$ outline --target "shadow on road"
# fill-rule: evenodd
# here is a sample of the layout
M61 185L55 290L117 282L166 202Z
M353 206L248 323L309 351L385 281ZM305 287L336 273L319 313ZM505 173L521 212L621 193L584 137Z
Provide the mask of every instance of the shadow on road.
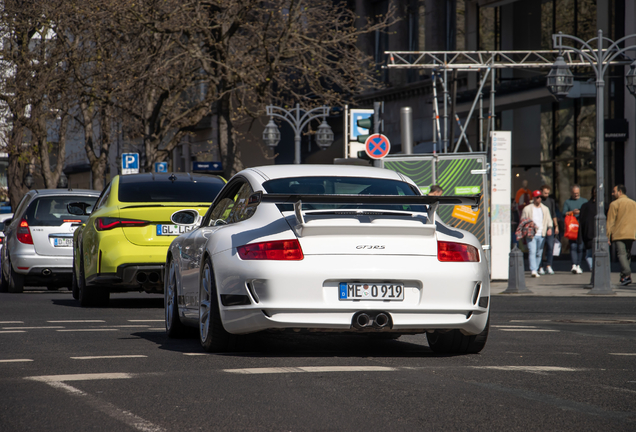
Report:
M163 297L159 298L142 298L111 298L107 306L99 308L94 309L164 309L164 301ZM72 298L65 298L63 299L53 299L51 300L54 305L81 308L79 301Z
M414 343L404 340L389 340L375 339L369 335L355 334L303 333L260 333L241 337L237 349L232 352L211 355L231 357L261 358L296 357L384 357L398 358L421 357L448 357L448 355L439 355L432 352L425 343L425 335L419 335L418 343ZM137 332L132 335L151 341L158 345L160 349L185 353L205 353L199 342L197 329L190 330L183 338L177 339L168 338L165 333L151 332ZM413 335L402 336L402 339L414 339Z

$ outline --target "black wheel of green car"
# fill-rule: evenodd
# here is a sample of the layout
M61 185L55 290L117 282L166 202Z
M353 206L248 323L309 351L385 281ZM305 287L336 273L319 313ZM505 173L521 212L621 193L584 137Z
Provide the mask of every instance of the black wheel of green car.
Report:
M206 352L224 352L234 348L236 343L236 337L225 330L221 320L214 276L209 256L206 260L201 273L199 293L199 330L200 342Z
M464 335L458 330L453 330L443 333L435 332L426 334L429 346L435 353L444 354L473 354L482 351L486 343L489 331L489 316L484 330L480 334L474 335Z
M179 317L179 312L177 300L178 294L176 278L176 263L171 259L168 266L168 271L165 278L164 289L165 321L166 330L169 337L175 338L183 335L185 328Z
M102 307L107 305L109 300L109 292L106 288L86 286L83 258L80 258L79 273L77 281L78 287L78 299L82 307Z
M8 292L11 293L22 293L24 290L24 277L22 274L16 273L13 269L11 262L9 262L9 269Z
M6 278L1 266L0 267L0 292L8 292L8 282L7 278Z
M73 257L72 277L71 286L72 295L75 300L79 300L79 289L77 280L77 276L75 266L75 258Z

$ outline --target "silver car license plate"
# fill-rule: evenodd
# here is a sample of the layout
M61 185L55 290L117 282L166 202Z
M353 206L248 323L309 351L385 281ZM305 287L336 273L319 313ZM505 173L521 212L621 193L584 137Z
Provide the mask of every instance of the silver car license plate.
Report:
M339 300L370 300L393 301L400 301L404 300L404 286L398 283L387 283L381 282L375 283L351 283L341 282L339 285Z
M176 225L158 224L156 232L159 236L165 235L163 236L175 236L186 233L194 229L195 225Z
M72 247L73 245L73 239L71 238L53 238L53 243L54 247Z

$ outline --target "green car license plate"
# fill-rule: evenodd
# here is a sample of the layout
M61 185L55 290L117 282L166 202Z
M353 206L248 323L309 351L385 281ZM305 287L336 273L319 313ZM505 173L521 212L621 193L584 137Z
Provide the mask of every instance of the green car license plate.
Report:
M158 236L175 236L183 234L193 230L195 226L193 225L172 225L158 224L156 232Z
M404 300L404 289L403 285L396 283L351 283L341 282L339 285L339 300L370 300L393 301L400 301Z

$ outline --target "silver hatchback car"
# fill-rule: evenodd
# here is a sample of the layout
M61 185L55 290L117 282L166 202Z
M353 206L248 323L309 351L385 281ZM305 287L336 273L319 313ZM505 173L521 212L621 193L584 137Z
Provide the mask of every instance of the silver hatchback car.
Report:
M72 203L86 203L87 210L91 210L101 192L92 190L51 189L31 190L23 197L14 213L13 219L5 221L5 238L1 253L1 272L0 291L21 293L25 286L45 286L50 290L71 286L72 278L73 248L73 233L89 216L77 216L69 213L67 206Z

